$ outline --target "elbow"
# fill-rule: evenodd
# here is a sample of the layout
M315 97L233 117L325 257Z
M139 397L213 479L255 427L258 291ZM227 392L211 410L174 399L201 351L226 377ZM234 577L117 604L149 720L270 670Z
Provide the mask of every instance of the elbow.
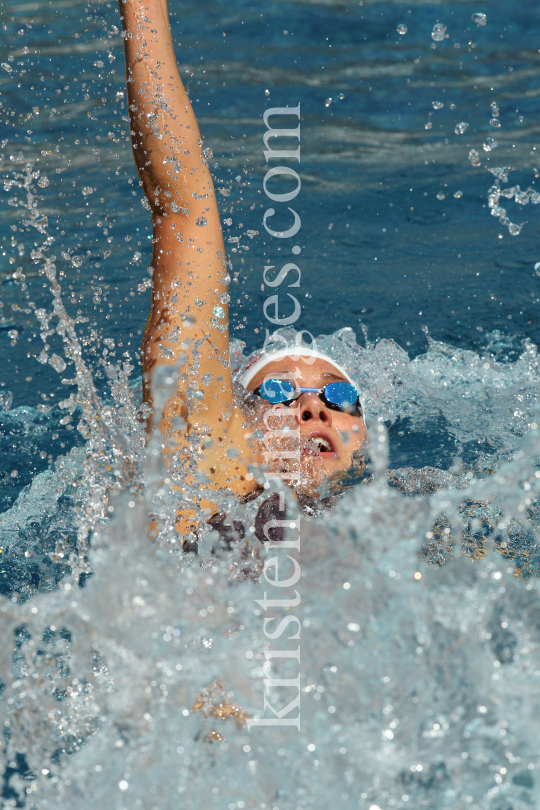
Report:
M150 209L154 215L158 216L179 215L187 216L189 211L177 189L168 182L164 182L152 173L143 171L141 174L142 180L142 189L146 199L147 204L143 203L144 207Z

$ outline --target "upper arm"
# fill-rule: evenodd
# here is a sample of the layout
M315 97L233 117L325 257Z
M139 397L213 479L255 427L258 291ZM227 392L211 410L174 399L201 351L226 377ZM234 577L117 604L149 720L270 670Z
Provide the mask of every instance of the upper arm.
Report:
M232 380L229 366L225 367L217 358L228 360L229 342L228 329L227 270L223 238L212 178L203 157L201 146L182 168L182 177L177 179L173 190L179 211L153 212L153 285L151 314L145 330L143 349L145 374L151 376L155 365L177 363L179 358L185 358L185 369L194 380L201 380L203 376L212 375L211 388L217 393L219 375L232 393ZM217 306L222 308L223 318L217 310Z
M237 495L251 490L255 483L247 479L247 465L256 460L256 454L244 423L244 415L234 399L229 353L228 306L228 272L219 214L212 180L207 167L203 161L187 170L182 210L176 213L154 215L154 246L153 257L154 279L152 310L145 331L143 345L143 366L147 396L151 399L152 379L159 365L175 365L178 375L175 394L167 404L163 414L161 429L179 453L188 445L186 433L195 431L200 439L205 439L208 448L199 461L199 469L207 473L216 486L230 486ZM187 425L182 431L173 427L174 416L182 415Z

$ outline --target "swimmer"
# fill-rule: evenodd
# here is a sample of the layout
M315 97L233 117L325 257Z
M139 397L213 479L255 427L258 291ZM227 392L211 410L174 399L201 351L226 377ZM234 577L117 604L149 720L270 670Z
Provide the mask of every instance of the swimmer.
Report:
M169 23L166 0L119 0L125 48L130 126L133 154L144 193L151 207L153 227L153 285L151 310L143 336L142 356L145 399L152 408L154 396L153 381L159 366L172 367L177 386L164 408L159 427L165 439L164 460L189 474L189 462L193 457L193 438L198 439L197 472L205 474L208 487L215 490L227 488L239 499L253 498L261 487L250 469L272 469L300 493L316 495L325 479L347 471L362 452L367 436L358 390L346 370L323 353L298 347L273 353L267 352L241 376L245 396L235 397L229 355L228 310L228 273L223 235L214 188L195 115L179 75ZM281 430L281 452L255 438L256 425L263 424L265 430ZM268 412L283 419L279 426L269 419Z

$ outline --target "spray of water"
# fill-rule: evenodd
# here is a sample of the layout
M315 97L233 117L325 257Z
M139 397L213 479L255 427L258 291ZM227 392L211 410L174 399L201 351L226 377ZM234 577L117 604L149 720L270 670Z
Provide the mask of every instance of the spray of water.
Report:
M325 808L337 800L341 807L523 809L538 801L539 754L535 721L540 679L540 627L537 617L539 557L537 548L540 436L537 420L539 372L536 346L525 341L516 360L508 362L502 335L488 335L483 353L459 350L428 337L427 352L413 360L392 340L359 345L351 328L318 338L318 346L346 366L357 381L369 416L371 476L336 500L332 509L313 510L303 517L301 540L301 729L247 728L247 721L262 714L265 677L289 677L288 661L266 660L268 641L261 628L271 613L258 608L265 589L259 578L265 552L252 532L259 503L238 504L227 493L211 494L231 523L238 521L236 542L224 545L211 525L198 532L198 553L184 553L174 522L179 508L190 505L206 527L199 504L205 482L189 486L182 469L164 470L161 435L155 432L144 448L144 408L129 384L130 366L103 361L111 396L99 395L73 318L65 311L45 216L40 213L35 183L43 180L31 164L12 175L25 219L44 239L33 258L51 289L51 310L35 309L44 346L39 358L61 373L71 364L73 393L62 404L66 422L74 421L86 441L39 475L0 520L2 565L16 564L20 585L0 601L3 644L0 653L0 771L3 775L3 806L55 810L104 806L119 810L190 808ZM418 463L389 470L393 441L428 434L430 447L412 443ZM450 436L454 458L447 470L421 464ZM167 367L157 382L156 411L162 410L179 371ZM247 363L240 341L232 343L231 359L236 379ZM54 330L63 340L63 356L51 353L48 340ZM277 689L265 693L274 707L285 705Z

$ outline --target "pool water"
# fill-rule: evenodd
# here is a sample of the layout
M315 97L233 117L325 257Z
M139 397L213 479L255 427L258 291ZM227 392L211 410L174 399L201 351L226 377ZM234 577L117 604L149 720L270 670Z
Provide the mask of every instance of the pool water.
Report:
M248 249L229 254L238 273L231 333L255 348L263 327L261 269L267 256L277 259L277 247L261 226L264 112L269 106L301 106L301 193L297 199L302 219L303 328L325 335L346 324L356 329L361 318L372 337L393 338L414 356L425 349L423 324L438 338L469 349L482 344L482 331L496 329L538 342L537 312L538 208L509 203L508 216L524 228L516 238L489 213L487 192L494 179L485 169L512 165L509 185L534 186L537 142L536 35L539 11L529 3L490 3L486 26L478 26L470 19L476 4L370 3L358 4L229 4L218 9L195 3L170 11L177 54L206 142L213 149L216 181L231 188L231 197L220 197L224 215L233 207L231 231ZM136 354L150 294L137 292L150 260L150 219L143 207L128 140L122 46L115 4L66 4L60 8L3 3L4 38L10 49L9 73L2 69L2 135L5 176L20 153L51 180L42 193L59 266L66 275L66 293L98 329ZM3 287L6 386L13 390L15 406L35 404L59 384L52 369L27 362L41 348L33 318L10 305L22 306L9 259L26 249L21 259L33 301L39 306L49 301L31 258L32 236L10 228L21 220L7 193L1 199L4 228ZM431 31L439 16L447 26L448 40L433 42ZM501 128L490 126L492 100L499 104ZM474 168L467 157L471 148L480 152L482 165ZM488 136L496 136L498 147L486 153L481 146ZM462 121L470 124L463 135L455 135L455 126ZM9 329L20 332L15 346L10 346ZM83 259L78 268L62 252ZM404 36L395 31L404 21L408 29ZM260 231L256 237L245 237L247 229Z
M50 808L259 808L422 808L523 809L539 803L537 711L540 639L536 610L540 560L537 553L539 288L537 90L539 9L527 2L361 2L184 4L170 9L177 56L211 159L224 221L233 279L230 289L234 364L239 370L264 335L262 269L285 252L263 229L263 112L271 106L301 106L301 191L295 201L301 220L302 317L299 321L357 380L368 411L374 482L347 493L335 508L302 524L302 730L247 729L215 718L207 707L222 700L253 716L263 706L263 679L269 675L261 613L254 608L264 585L230 575L255 557L252 542L212 557L212 535L202 539L199 558L177 552L173 524L176 504L163 488L158 436L145 451L140 419L140 340L149 305L151 226L131 155L118 10L110 4L3 2L4 61L0 69L0 140L2 148L0 335L4 353L0 379L0 608L5 640L0 657L2 807ZM164 530L153 546L145 529L148 511L159 514ZM224 497L224 506L248 526L256 507L237 507ZM431 36L438 22L449 37ZM198 694L210 713L195 709Z

